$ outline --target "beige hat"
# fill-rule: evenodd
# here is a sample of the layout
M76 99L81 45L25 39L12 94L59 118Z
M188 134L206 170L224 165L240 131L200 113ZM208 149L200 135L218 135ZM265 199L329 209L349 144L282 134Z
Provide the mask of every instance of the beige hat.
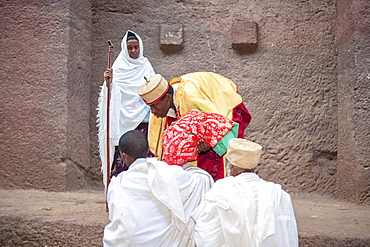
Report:
M141 86L139 90L139 94L144 101L147 105L153 104L160 99L167 93L169 86L168 82L159 74L156 74L151 77Z
M226 155L226 157L231 163L233 165L246 169L252 169L256 167L259 161L261 155L262 147L258 144L244 139L238 138L234 138L229 141L228 148Z

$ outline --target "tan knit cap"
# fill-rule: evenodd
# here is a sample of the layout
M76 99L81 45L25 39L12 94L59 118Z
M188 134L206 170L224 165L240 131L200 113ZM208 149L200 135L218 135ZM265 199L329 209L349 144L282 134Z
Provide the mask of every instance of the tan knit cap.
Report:
M151 77L141 86L139 90L139 94L144 101L147 105L153 104L160 99L167 93L169 86L168 82L159 74L156 74Z
M226 155L226 157L231 163L233 165L246 169L251 169L255 168L258 164L261 155L262 147L258 144L244 139L238 138L234 138L229 141L228 148Z

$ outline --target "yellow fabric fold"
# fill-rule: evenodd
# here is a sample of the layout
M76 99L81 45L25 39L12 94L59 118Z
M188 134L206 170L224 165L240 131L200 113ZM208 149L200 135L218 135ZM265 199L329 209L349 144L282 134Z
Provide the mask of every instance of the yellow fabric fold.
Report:
M167 119L165 118L159 118L154 115L151 112L148 130L148 138L149 148L152 153L159 159L157 160L162 160L162 139L163 133L167 124Z

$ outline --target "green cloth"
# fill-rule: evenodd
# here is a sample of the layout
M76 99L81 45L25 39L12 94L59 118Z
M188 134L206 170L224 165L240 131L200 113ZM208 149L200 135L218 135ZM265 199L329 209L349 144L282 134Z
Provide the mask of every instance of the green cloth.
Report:
M217 143L213 149L219 156L223 156L227 151L228 144L231 139L239 137L238 136L238 132L239 124L235 124L231 130Z

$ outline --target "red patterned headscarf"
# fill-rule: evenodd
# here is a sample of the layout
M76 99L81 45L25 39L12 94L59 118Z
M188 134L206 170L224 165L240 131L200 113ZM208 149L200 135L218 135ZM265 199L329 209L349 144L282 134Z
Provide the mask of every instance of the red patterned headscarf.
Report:
M181 117L164 131L163 138L163 153L164 161L170 165L182 165L189 161L197 160L196 159L198 155L197 150L197 142L201 141L205 141L209 146L213 148L226 134L230 132L233 127L236 123L217 113L207 113L196 110L192 110Z

